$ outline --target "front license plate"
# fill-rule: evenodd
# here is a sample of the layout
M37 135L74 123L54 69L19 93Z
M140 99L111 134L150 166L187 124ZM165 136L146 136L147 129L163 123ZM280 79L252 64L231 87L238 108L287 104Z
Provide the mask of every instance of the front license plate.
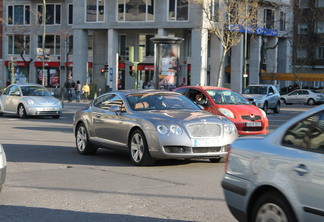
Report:
M246 122L246 126L249 127L260 127L261 126L261 122Z
M195 139L191 140L193 141L193 146L196 147L204 147L219 146L219 140L217 139Z

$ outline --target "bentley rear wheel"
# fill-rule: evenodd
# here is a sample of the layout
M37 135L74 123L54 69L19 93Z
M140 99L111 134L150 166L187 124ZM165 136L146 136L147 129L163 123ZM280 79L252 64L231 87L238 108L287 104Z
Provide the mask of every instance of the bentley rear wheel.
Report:
M79 153L83 155L91 155L96 153L97 149L97 147L93 146L89 140L88 134L84 124L80 123L77 127L75 138L76 138L76 146Z

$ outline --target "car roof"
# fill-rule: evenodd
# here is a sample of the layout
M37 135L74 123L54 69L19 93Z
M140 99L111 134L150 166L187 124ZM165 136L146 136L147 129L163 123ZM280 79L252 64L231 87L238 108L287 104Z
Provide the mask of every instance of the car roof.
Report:
M175 89L188 88L192 89L205 90L217 89L220 90L233 90L231 89L222 87L210 86L182 86Z
M13 85L20 86L18 87L25 86L41 86L41 87L43 86L39 84L29 83L14 83L16 84L11 84Z
M130 94L134 94L149 93L163 93L178 94L177 92L162 90L150 89L146 90L148 89L132 89L128 90L123 90L113 91L109 93L117 93L126 95Z

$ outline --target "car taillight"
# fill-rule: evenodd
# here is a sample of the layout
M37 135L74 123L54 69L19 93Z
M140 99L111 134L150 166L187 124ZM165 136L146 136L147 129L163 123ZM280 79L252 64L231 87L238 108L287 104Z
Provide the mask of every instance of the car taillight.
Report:
M227 150L227 154L225 158L225 173L227 173L228 167L229 158L231 150L231 146L229 145Z

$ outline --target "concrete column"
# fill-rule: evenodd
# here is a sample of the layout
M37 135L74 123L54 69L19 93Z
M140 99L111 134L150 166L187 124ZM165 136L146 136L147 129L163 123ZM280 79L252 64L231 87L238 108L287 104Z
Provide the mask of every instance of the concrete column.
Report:
M101 93L105 91L106 89L105 76L101 74L101 69L104 68L104 65L107 64L107 31L102 30L98 30L94 32L93 37L93 79L92 77L93 83L97 84L97 88L101 90Z
M192 46L191 65L191 85L203 85L203 86L207 84L207 62L208 40L208 31L205 29L196 29L192 30L192 37L191 42Z
M108 59L107 63L109 66L109 71L107 81L107 87L109 84L109 87L113 90L117 90L118 88L117 82L118 76L118 31L114 29L108 29Z
M249 66L249 83L246 85L251 84L259 84L259 73L260 69L261 51L261 47L262 43L261 40L261 36L254 36L250 41L250 47Z
M266 49L267 47L266 54L266 72L271 73L277 73L277 71L278 47L277 43L278 41L278 37L269 37L267 38L267 42Z
M243 74L243 58L244 47L243 49L244 44L243 37L243 33L241 36L241 40L236 46L232 47L231 52L231 89L241 93L242 92Z
M88 54L88 31L86 30L78 29L74 29L73 34L73 77L74 81L80 80L81 84L85 84L88 73L87 74Z
M278 66L277 71L280 73L286 73L290 72L291 58L291 46L289 41L287 40L289 39L281 39L283 40L279 41L278 48Z
M158 31L158 36L168 36L168 31L165 29L159 28Z
M209 59L210 67L210 85L213 86L217 86L218 77L220 64L223 52L223 48L219 40L216 36L217 35L212 34L210 40L210 61ZM221 79L221 86L223 86L224 82L225 64L223 64L223 71L220 77Z

